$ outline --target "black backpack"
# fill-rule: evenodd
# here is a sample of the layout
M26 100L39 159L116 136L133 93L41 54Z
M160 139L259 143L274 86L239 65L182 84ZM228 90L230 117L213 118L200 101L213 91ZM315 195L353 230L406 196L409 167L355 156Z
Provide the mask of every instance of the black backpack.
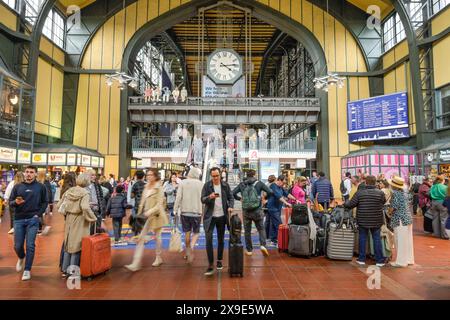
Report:
M345 186L344 181L346 180L342 180L340 184L340 190L341 194L345 194L347 192L347 188Z
M308 214L308 209L306 204L294 204L292 208L291 223L291 224L296 225L305 225L309 223Z

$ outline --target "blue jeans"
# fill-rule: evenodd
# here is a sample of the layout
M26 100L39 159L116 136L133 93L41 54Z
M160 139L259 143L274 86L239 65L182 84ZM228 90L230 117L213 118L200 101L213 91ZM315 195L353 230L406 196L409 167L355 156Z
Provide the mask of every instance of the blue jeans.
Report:
M380 234L381 228L369 228L359 227L359 256L358 260L364 262L366 259L366 243L369 230L372 236L375 254L376 263L385 263L385 257L383 257L382 250L381 236Z
M269 228L269 239L273 242L277 243L279 225L282 223L281 218L281 211L273 211L269 210L268 212Z
M14 248L17 255L19 259L25 258L25 271L31 271L35 253L35 242L37 233L39 228L40 218L34 217L30 219L14 220ZM24 249L25 239L26 241L26 255Z

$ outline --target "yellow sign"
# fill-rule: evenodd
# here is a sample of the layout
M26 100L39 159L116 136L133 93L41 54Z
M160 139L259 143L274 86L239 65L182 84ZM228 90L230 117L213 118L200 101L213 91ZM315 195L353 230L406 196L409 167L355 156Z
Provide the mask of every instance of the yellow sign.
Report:
M18 152L18 163L25 164L30 164L31 162L31 153L30 151L20 150Z
M43 153L34 153L33 156L33 164L46 164L47 162L47 154Z

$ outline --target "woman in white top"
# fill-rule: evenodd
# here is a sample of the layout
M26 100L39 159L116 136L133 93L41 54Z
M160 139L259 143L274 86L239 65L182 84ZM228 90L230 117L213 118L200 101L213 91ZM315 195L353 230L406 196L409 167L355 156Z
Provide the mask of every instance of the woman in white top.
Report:
M8 205L10 196L14 186L23 182L24 180L24 176L22 172L18 171L15 176L13 180L9 183L5 191L4 197L5 203L5 205ZM10 218L11 228L8 233L9 234L13 234L14 232L14 208L10 207L9 208Z

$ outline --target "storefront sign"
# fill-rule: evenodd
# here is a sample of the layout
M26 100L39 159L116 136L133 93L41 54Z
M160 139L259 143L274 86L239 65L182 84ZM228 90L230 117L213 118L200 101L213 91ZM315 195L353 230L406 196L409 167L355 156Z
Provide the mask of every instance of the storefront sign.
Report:
M132 169L136 169L136 167L137 161L135 160L131 160L131 167Z
M104 158L100 158L100 167L103 168L104 168Z
M67 164L68 166L72 165L76 165L76 154L67 154Z
M137 163L137 168L144 168L143 165L143 161L142 160L138 160Z
M66 154L49 154L48 157L48 164L51 165L65 165L66 163Z
M297 159L296 164L296 168L306 168L306 159Z
M82 155L82 160L81 162L83 166L91 166L91 158L90 156Z
M142 166L146 168L150 168L152 166L151 159L149 158L146 158L142 159Z
M45 153L34 153L32 163L35 164L46 165L47 163L47 154Z
M258 150L249 150L249 161L257 161L259 159L259 155Z
M92 157L91 160L91 166L97 168L99 167L99 158L97 157Z
M279 162L278 160L274 160L272 161L261 161L260 165L261 175L261 179L266 180L267 180L270 175L273 175L277 177L279 173Z
M442 149L444 150L439 150L439 159L442 161L450 161L450 149Z
M450 178L450 164L444 164L439 166L439 173L446 176L448 178Z
M80 165L82 165L82 158L81 154L77 154L77 161L76 165L82 166Z
M15 149L5 148L0 148L0 161L10 162L15 163L16 161L16 151Z
M23 164L30 164L31 162L31 153L30 151L20 150L18 152L18 163Z

